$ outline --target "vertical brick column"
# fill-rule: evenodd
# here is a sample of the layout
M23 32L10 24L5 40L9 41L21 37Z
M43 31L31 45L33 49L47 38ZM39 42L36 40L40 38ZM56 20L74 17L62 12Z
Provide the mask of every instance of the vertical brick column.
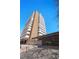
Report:
M32 27L30 37L27 43L28 44L33 44L34 42L35 41L31 38L33 38L38 36L38 15L39 17L37 10L35 14L34 13L34 18Z

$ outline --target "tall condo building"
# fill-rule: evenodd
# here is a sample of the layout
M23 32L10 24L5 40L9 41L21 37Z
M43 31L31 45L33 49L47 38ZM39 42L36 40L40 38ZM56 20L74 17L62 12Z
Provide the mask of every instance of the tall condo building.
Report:
M46 31L44 19L43 17L39 12L35 11L36 12L33 12L32 16L29 18L27 23L26 23L24 28L22 32L20 38L22 42L23 40L25 44L33 44L34 42L33 38L47 34L46 33Z

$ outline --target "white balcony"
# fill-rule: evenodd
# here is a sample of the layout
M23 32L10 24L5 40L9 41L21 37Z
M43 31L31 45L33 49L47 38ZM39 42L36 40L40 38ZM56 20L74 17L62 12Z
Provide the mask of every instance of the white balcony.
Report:
M29 38L29 35L24 36L27 38Z
M28 34L30 34L30 32L25 33Z
M31 31L31 29L29 28L26 30Z

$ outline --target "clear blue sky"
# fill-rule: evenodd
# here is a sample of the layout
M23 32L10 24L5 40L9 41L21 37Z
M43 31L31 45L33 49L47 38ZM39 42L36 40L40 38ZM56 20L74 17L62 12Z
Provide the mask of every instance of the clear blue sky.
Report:
M20 0L20 31L21 33L24 27L26 22L27 22L29 17L31 16L33 11L38 10L43 16L45 21L46 27L47 34L48 33L50 33L58 31L58 25L57 27L58 24L57 19L58 21L57 14L57 9L58 11L56 0Z

